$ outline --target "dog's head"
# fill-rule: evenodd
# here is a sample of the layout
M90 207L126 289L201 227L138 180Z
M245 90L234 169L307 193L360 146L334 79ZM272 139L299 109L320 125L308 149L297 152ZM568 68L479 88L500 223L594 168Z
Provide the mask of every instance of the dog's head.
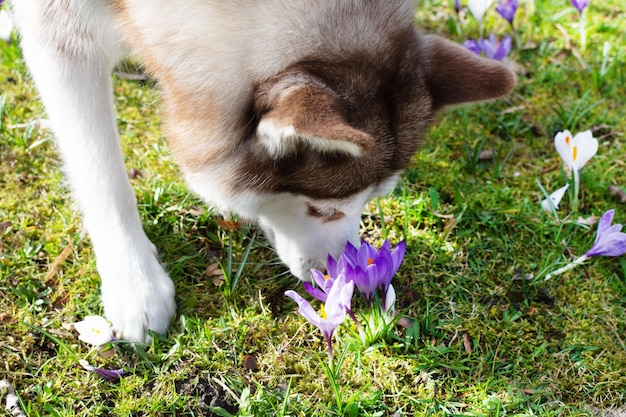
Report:
M358 54L312 56L300 61L257 86L254 103L255 127L239 178L239 187L254 190L261 197L257 215L261 225L282 259L296 276L307 280L309 268L323 268L328 253L337 255L348 240L357 244L361 212L369 200L390 191L402 170L406 168L437 110L447 105L493 98L508 93L515 85L515 75L500 62L479 57L461 46L435 36L424 36L413 30L400 35L385 56Z
M356 7L338 10L336 4L353 4L346 1L315 3L330 9L328 16L314 18L303 9L302 19L311 19L304 26L323 25L316 30L296 27L290 19L274 20L288 26L276 40L269 38L251 48L273 58L261 56L251 60L248 78L222 83L224 94L213 93L212 99L228 98L233 86L240 88L236 104L223 105L215 110L205 111L203 106L192 107L191 117L168 123L172 147L186 173L189 184L203 197L221 208L258 220L281 258L296 276L307 280L309 268L323 268L328 254L337 255L349 240L357 245L361 212L369 199L389 192L417 149L437 110L448 105L494 98L508 93L515 86L515 75L502 63L477 56L463 47L436 36L422 36L414 26L411 7L403 14L394 12L396 3L371 2L379 7L355 19ZM359 24L341 26L340 19L328 24L328 18L344 12L346 21L365 20ZM229 124L222 119L231 115L238 118ZM216 119L210 124L196 114ZM297 56L286 56L279 51L290 50ZM215 147L210 153L204 150L205 143ZM307 45L299 49L291 45L299 42ZM217 123L228 126L220 129L211 127ZM187 127L198 119L195 130ZM277 56L285 61L280 65L276 63ZM306 32L306 38L298 37L300 32ZM183 103L183 98L169 102Z

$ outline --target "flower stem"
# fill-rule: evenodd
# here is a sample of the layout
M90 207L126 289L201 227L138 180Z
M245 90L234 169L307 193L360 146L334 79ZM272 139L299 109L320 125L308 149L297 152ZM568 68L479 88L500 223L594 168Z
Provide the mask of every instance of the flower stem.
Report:
M572 269L586 261L589 257L585 255L582 255L570 263L561 268L558 269L552 272L548 273L544 279L544 281L546 281L557 275L559 275L568 271Z
M581 52L585 53L586 47L586 32L585 23L584 10L580 13L579 22L579 31L581 47Z
M573 211L577 211L579 207L579 199L580 177L580 171L576 169L573 169L574 189L574 195L572 203L572 209Z
M332 336L326 338L328 349L329 364L330 364L332 370L333 362L333 355L332 340Z
M515 29L513 22L511 22L510 25L513 36L515 43L516 48L518 52L521 51L522 47L521 40L519 32Z

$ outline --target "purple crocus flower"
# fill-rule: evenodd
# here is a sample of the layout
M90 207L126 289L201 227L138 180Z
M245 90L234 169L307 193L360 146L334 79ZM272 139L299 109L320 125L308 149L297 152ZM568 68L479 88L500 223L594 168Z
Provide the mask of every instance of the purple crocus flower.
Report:
M617 224L611 225L615 213L616 212L612 209L605 212L599 220L596 238L594 243L591 249L583 255L584 257L601 256L620 256L626 252L626 233L622 232L622 224Z
M459 0L454 0L454 9L458 16L459 12L460 14L461 6L461 1ZM1 0L0 1L1 3Z
M583 263L590 258L596 256L620 256L626 253L626 233L622 232L622 224L617 224L611 225L615 213L616 212L612 209L605 212L601 217L598 226L596 238L590 250L583 255L561 268L546 275L545 280L547 280L554 276L564 273Z
M481 50L478 44L475 40L466 40L463 44L464 47L478 55L480 55L481 51Z
M335 280L327 295L326 301L324 305L322 317L317 313L310 303L293 290L286 291L285 295L293 299L299 306L298 313L304 317L311 323L318 327L322 332L327 342L329 355L331 359L333 355L332 346L332 337L335 330L345 319L346 311L350 309L354 286L354 282L348 282L344 274L340 274Z
M79 364L85 369L96 373L106 380L110 382L115 382L126 375L122 369L112 370L104 369L95 367L91 365L85 360L80 360Z
M512 46L511 38L510 36L506 36L500 41L494 34L490 34L489 39L480 39L477 41L478 45L482 51L489 58L501 61L506 57L511 50Z
M389 240L385 240L380 249L377 249L363 240L358 249L348 242L345 250L341 257L345 259L345 265L347 278L353 280L359 290L369 303L372 299L377 288L381 290L383 302L384 303L387 297L387 292L393 277L397 271L403 259L406 249L405 241L400 242L392 251Z
M306 291L312 296L320 301L325 302L327 301L328 294L333 286L335 279L333 275L327 274L323 274L322 272L312 268L311 273L313 280L317 287L307 282L304 282L303 285Z
M588 6L589 2L589 0L572 0L572 5L578 10L579 14L582 14L583 10Z
M513 21L518 8L518 0L498 0L498 4L495 8L498 13L506 20L513 26Z

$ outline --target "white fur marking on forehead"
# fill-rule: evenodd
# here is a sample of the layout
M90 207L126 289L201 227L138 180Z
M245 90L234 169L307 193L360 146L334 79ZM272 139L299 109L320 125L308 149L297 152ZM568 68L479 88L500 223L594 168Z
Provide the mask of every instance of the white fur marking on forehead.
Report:
M292 125L281 126L277 126L272 119L265 119L260 122L257 128L258 135L262 143L273 157L278 158L296 151L299 143L307 145L317 151L324 153L337 152L349 154L357 157L362 155L362 151L359 145L348 141L334 140L316 137L311 137L298 134Z

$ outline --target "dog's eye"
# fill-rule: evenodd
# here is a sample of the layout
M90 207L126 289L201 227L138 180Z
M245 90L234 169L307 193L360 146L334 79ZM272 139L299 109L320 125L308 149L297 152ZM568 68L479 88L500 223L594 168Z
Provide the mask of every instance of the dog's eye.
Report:
M316 218L321 218L324 222L328 222L338 220L346 215L341 211L333 209L329 210L323 209L315 206L307 202L307 212L308 216Z

